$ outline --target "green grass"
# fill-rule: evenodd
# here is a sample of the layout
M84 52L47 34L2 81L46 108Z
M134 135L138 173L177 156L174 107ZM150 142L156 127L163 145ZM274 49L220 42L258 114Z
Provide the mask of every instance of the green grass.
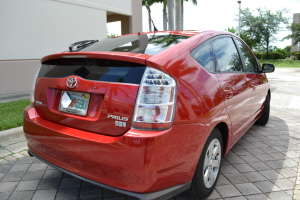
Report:
M300 68L300 60L289 60L291 59L277 60L270 59L268 60L259 60L259 61L261 64L266 63L270 63L275 65L275 67L279 67L292 68Z
M21 99L23 100L19 100L5 103L0 103L0 131L5 130L12 128L18 127L23 125L23 114L24 108L30 104L30 100L28 99Z

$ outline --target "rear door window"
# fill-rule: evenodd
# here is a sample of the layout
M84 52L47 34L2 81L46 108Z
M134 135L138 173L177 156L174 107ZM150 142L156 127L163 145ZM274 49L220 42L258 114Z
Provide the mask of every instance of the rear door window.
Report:
M214 72L215 70L213 59L213 54L211 45L211 41L207 41L201 44L197 47L191 52L191 56L199 63L208 71L210 72Z
M259 72L260 70L257 62L255 58L251 52L248 48L248 47L238 40L235 40L237 43L239 47L241 52L241 57L242 55L245 65L245 71L248 72Z
M242 72L243 70L242 64L236 47L231 37L224 37L222 38L218 38L214 40L213 39L212 45L213 43L213 49L216 60L216 71L219 72Z

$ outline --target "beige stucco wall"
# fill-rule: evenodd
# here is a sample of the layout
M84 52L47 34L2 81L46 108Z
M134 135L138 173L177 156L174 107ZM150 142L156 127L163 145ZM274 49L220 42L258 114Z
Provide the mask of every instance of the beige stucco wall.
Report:
M0 95L6 94L10 94L26 92L30 92L31 90L32 85L34 77L36 73L40 66L40 60L10 60L8 61L0 61L0 67L1 71L0 76L0 84L1 82L0 91Z
M1 27L0 36L0 60L33 59L39 59L46 55L67 50L69 45L77 41L89 39L101 39L106 38L106 11L64 2L52 0L0 0L0 23Z
M132 0L130 6L131 4L131 16L126 15L122 15L118 13L109 13L109 15L107 15L107 20L108 24L110 22L121 21L121 32L122 36L124 34L133 33L142 32L142 1L140 0Z
M122 28L126 33L134 31L135 32L142 31L142 23L141 19L142 15L141 0L45 0L0 0L0 77L0 94L10 94L30 91L33 79L40 65L40 59L45 56L54 53L62 52L67 50L70 44L81 40L94 39L103 39L107 37L107 13L122 15L126 20L125 26ZM141 15L139 16L131 16L133 15Z
M130 24L131 22L131 33L143 32L142 31L142 0L132 0L132 14Z
M132 15L132 0L83 0L55 0L53 1L58 1L73 4L88 7L98 9L107 11L121 14L126 15ZM142 0L138 0L141 2L142 2Z

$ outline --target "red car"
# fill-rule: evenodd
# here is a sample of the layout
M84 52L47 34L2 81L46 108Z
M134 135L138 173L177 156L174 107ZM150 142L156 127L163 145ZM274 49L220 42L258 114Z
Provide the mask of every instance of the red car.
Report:
M253 53L241 39L230 33L218 31L168 31L164 32L139 33L110 38L102 41L92 40L81 41L70 45L68 52L55 54L44 57L41 61L42 65L33 86L31 105L24 109L24 130L27 140L30 154L55 167L78 178L115 191L141 199L166 199L186 190L195 198L206 198L213 191L219 176L222 158L254 123L263 125L268 122L271 96L269 83L265 73L274 71L274 64L265 64L261 67Z

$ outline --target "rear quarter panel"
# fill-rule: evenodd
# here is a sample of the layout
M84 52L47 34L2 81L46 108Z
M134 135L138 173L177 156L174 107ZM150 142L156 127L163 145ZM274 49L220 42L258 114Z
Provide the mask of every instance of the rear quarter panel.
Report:
M195 36L194 36L148 59L146 65L154 67L166 72L176 79L177 83L178 91L174 124L193 123L198 123L205 124L211 131L219 122L225 122L227 125L230 133L231 123L227 113L223 98L223 94L219 84L217 78L214 74L209 73L197 62L191 57L190 52L201 43L213 37L222 34L218 34L208 31ZM205 139L209 136L207 135Z

